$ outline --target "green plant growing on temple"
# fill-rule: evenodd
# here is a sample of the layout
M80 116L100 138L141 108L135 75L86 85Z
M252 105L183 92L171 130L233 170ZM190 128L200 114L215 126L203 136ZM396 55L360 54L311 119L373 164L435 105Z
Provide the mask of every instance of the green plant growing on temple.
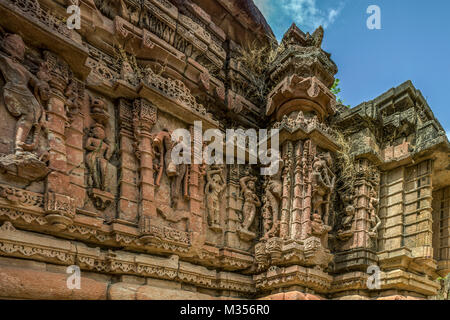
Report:
M345 105L343 100L341 99L339 95L341 92L341 88L339 87L340 83L340 79L336 78L334 82L332 87L331 87L330 91L336 96L338 104L339 104L343 105L348 108L352 108L351 107L350 105Z
M450 300L450 275L447 275L445 278L441 277L437 278L436 281L437 282L439 283L441 287L439 291L438 290L438 295L433 297L433 300Z

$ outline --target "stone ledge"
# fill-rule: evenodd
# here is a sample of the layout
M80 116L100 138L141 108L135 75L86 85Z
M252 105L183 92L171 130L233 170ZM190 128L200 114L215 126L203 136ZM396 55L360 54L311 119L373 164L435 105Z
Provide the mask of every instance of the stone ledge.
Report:
M20 299L52 299L69 300L105 300L107 297L107 291L108 283L94 280L81 275L81 289L67 289L67 283L68 274L43 271L21 268L11 268L0 265L0 297L4 297Z
M212 271L200 266L191 263L180 261L178 256L173 255L168 258L158 257L146 254L140 254L122 251L104 250L89 247L82 243L78 242L63 240L26 231L16 230L10 222L5 222L0 229L0 255L36 260L64 265L78 264L81 269L109 274L135 275L163 279L176 280L197 286L220 290L225 290L249 293L255 293L255 286L250 276L239 275L227 272Z

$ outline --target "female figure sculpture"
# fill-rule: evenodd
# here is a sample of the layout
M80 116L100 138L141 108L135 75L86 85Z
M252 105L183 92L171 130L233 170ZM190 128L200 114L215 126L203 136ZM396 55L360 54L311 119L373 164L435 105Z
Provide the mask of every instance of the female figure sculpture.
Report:
M92 188L98 189L102 191L110 192L110 183L109 179L110 175L109 168L109 161L112 155L112 150L107 141L104 126L98 123L91 128L91 136L87 139L85 148L88 152L86 156L86 162L89 175L88 185Z
M226 187L221 174L223 170L219 169L215 169L213 170L208 170L206 174L207 174L207 183L205 189L207 209L208 209L208 222L210 226L215 227L220 226L220 213L219 198L220 194Z
M249 229L253 223L256 215L256 209L262 205L256 193L256 183L255 185L256 178L254 177L247 176L240 179L240 184L243 192L244 198L244 203L242 211L243 211L244 220L242 226L242 230L249 233Z

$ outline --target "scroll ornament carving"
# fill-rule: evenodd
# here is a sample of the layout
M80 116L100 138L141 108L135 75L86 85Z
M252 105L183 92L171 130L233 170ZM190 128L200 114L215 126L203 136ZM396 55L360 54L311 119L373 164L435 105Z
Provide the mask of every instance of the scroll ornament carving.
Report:
M3 198L15 205L21 205L29 207L43 207L44 203L44 198L42 195L15 188L8 186L0 185L0 198Z
M30 16L36 19L49 28L53 30L65 37L71 38L71 34L70 29L67 28L67 24L63 22L56 17L40 7L38 0L5 0L10 3L11 3L21 10L26 16Z
M45 217L48 222L57 229L62 230L66 229L68 226L72 225L76 212L76 208L74 199L68 196L55 193L51 192L47 192L45 196L45 205L44 209L47 214Z
M142 216L139 222L139 229L141 236L140 241L146 244L161 244L165 242L170 243L178 244L179 246L186 247L190 246L191 242L191 238L190 233L163 226L155 225L151 223L152 218L147 216Z
M162 92L168 96L174 99L190 108L194 111L199 113L202 115L206 115L206 110L204 106L198 103L195 98L190 91L182 81L165 78L161 75L155 73L149 65L143 70L143 75L142 82L147 85L156 89Z

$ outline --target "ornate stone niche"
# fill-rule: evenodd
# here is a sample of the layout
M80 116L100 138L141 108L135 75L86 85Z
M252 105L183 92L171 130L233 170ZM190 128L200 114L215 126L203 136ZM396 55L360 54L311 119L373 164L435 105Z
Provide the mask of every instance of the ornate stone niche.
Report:
M89 196L95 209L103 212L111 206L115 201L115 196L117 185L117 168L112 164L111 160L115 152L115 136L110 124L110 113L108 109L108 104L100 98L89 97L90 109L89 115L91 120L86 130L87 134L84 142L86 175L87 179L86 184ZM115 216L113 207L107 215L109 220Z
M256 233L251 231L250 230L255 221L257 214L260 210L261 205L261 201L257 192L257 188L256 184L257 178L251 175L249 170L246 175L240 179L240 183L242 195L244 200L241 213L242 213L242 221L241 225L238 229L237 232L240 238L245 241L249 241L256 238Z
M207 223L209 228L213 231L219 233L223 232L223 217L221 217L221 208L223 208L222 202L224 198L222 195L226 188L227 187L225 178L224 177L224 168L221 166L211 166L206 169L206 178L205 193L207 216Z

